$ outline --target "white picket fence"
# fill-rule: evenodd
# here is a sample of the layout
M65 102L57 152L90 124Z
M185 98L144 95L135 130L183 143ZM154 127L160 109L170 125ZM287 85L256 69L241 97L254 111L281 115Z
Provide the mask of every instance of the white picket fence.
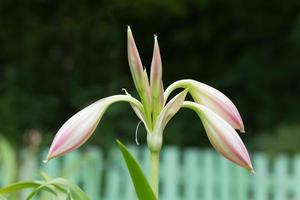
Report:
M174 147L164 147L161 154L160 177L160 200L272 200L300 200L300 154L292 157L285 155L280 155L272 160L262 153L251 154L256 173L252 174L245 170L236 166L223 158L213 151L190 148L182 150ZM92 200L131 200L136 199L133 186L132 184L124 162L118 149L112 149L108 154L104 156L101 150L96 148L90 148L85 151L76 151L61 158L55 159L46 164L40 162L45 158L45 154L37 156L28 150L22 151L22 160L20 164L20 179L33 179L40 169L54 177L62 176L73 181L81 186L88 194ZM130 150L140 162L147 176L149 170L149 154L147 149L143 147L130 146Z

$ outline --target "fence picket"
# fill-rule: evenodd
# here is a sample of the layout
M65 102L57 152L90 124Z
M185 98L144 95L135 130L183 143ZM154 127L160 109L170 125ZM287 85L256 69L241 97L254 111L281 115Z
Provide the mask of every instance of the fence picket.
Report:
M260 153L252 154L252 158L256 174L251 174L246 170L236 166L218 155L214 151L208 150L188 149L181 151L175 147L164 147L161 154L160 178L160 200L194 200L198 199L213 200L266 200L270 199L275 200L300 200L300 155L296 155L292 158L285 155L278 156L272 164L266 154ZM103 161L103 156L101 152L98 148L91 148L84 152L78 150L63 157L52 160L46 164L42 164L41 160L46 157L46 151L42 151L42 156L37 156L37 152L33 152L26 149L21 152L21 161L19 167L19 179L36 179L40 170L45 172L52 177L61 177L69 179L76 183L85 190L92 200L112 200L116 199L123 200L137 200L132 182L122 157L118 149L111 149L107 158ZM150 155L148 149L144 147L129 146L130 151L139 161L147 177L149 173ZM20 198L24 199L27 193L26 191L21 194ZM289 172L289 165L293 166Z
M300 198L300 192L299 188L300 182L300 155L296 155L294 158L293 167L293 184L291 184L292 188L291 188L293 192L293 200L299 200Z
M63 161L62 173L64 176L66 178L77 184L81 183L80 182L82 170L81 169L85 160L82 159L83 156L82 155L79 151L75 151L73 152L68 154L63 157L59 158Z
M124 187L121 185L121 181L122 175L120 172L122 168L121 163L123 166L124 162L123 159L119 153L118 149L111 149L109 153L109 156L106 164L105 173L106 177L105 178L106 182L105 189L105 195L104 199L106 200L121 199L120 194L120 187Z
M162 188L160 191L160 199L165 200L175 200L179 199L179 193L180 195L179 186L179 176L180 172L179 165L179 152L177 148L171 147L167 147L169 148L164 148L162 151L162 157L163 159L161 163L160 172L161 184Z
M184 189L184 194L183 199L186 200L198 200L199 198L199 194L200 180L199 178L203 172L200 168L201 164L199 160L200 151L195 149L189 149L184 151L184 155L183 170L182 169L183 176L183 180L182 178Z
M101 195L102 182L103 166L103 157L102 153L99 149L95 148L90 148L85 154L86 159L84 159L85 161L83 165L82 172L82 183L83 189L88 195L94 199L101 199L100 195Z
M208 200L213 200L214 198L215 189L214 186L214 180L215 172L213 166L214 168L214 157L215 157L214 153L210 150L205 150L203 156L203 162L202 160L203 166L203 170L204 174L203 178L202 185L204 189L203 191L204 197L203 199Z
M249 176L249 172L246 170L240 167L237 167L236 172L236 176L235 180L236 186L236 199L239 200L247 200L249 196L249 192L250 186L249 182L250 176L253 177L251 173Z
M274 200L279 200L288 199L288 194L287 190L288 170L287 163L288 165L288 159L286 155L280 155L276 160L275 167L274 176L275 174L274 187Z
M59 174L61 168L60 165L60 159L53 159L51 160L45 164L44 162L42 165L42 171L43 171L47 174L52 177L56 177L60 176L60 172ZM48 150L46 150L42 152L42 157L43 159L47 158Z
M219 198L221 200L232 200L230 190L231 189L230 178L232 178L230 169L231 165L231 163L229 163L229 161L222 157L219 158L220 162L220 168L219 172L220 172L219 176L216 182L219 186L220 191Z
M255 155L253 160L254 162L254 167L256 171L256 175L254 176L252 185L254 197L255 200L267 200L268 198L269 185L268 184L268 179L267 179L269 174L268 171L268 160L264 155L264 154L259 153Z

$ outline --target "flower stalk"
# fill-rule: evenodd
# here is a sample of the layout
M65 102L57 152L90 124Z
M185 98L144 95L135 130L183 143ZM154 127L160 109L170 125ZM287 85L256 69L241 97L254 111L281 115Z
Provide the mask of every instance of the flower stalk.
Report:
M155 195L158 199L159 191L159 159L160 151L150 151L151 162L150 171L150 184Z

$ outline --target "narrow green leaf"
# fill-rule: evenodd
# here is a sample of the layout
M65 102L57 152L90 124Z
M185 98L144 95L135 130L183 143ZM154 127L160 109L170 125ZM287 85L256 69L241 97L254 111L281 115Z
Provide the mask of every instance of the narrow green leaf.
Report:
M37 188L36 186L33 191L28 195L26 199L29 200L30 200L36 195L40 192L45 190L51 193L55 196L57 197L58 196L62 197L63 195L63 199L67 198L68 194L69 193L70 193L69 198L71 198L75 200L89 200L88 196L76 185L69 181L65 179L60 178L56 178L43 183L44 184L40 184Z
M10 193L18 192L20 190L31 188L33 189L31 193L28 195L26 199L29 200L33 198L34 196L40 192L45 191L50 193L55 197L57 197L54 199L63 199L70 198L74 200L89 200L89 198L78 186L71 182L65 179L61 178L57 178L53 179L44 173L43 172L43 177L48 180L46 181L25 181L19 182L12 184L0 189L0 199L1 200L5 199L5 197L1 196Z
M11 184L5 187L0 189L0 194L5 194L19 191L20 190L30 188L36 188L40 186L40 185L44 183L43 182L37 181L21 181L23 182L19 182Z
M140 200L157 200L151 188L151 187L142 171L142 170L138 163L125 146L118 140L117 141L118 145L121 152L125 161L131 177L133 183L135 188L136 193L139 199Z
M36 195L40 192L44 190L47 190L48 191L55 196L57 196L56 192L52 187L51 189L51 185L49 183L45 183L36 188L27 196L26 200L30 200Z
M51 181L51 184L57 187L64 187L69 189L72 195L71 197L76 200L90 200L90 199L85 192L84 192L75 184L65 179L61 178L56 178Z

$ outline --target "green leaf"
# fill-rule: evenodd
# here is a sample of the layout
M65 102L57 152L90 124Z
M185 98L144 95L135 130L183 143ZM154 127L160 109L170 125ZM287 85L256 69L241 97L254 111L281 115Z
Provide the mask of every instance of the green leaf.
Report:
M44 192L45 191L52 194L52 196L57 197L54 199L66 199L70 198L74 200L89 200L89 198L78 186L71 182L67 180L62 178L58 178L52 179L48 175L44 174L43 173L43 177L48 180L46 181L25 181L19 182L12 184L0 189L0 195L0 200L5 199L5 198L1 196L2 195L4 195L8 193L12 193L17 192L20 190L31 188L33 189L31 193L27 196L27 200L31 200L34 196L40 192Z
M48 189L48 191L54 195L57 196L56 191L52 188L51 187L50 183L45 183L36 188L27 196L26 200L30 200L37 194L41 191L46 190L47 187Z
M140 200L157 200L151 188L151 187L142 171L142 170L138 163L125 146L118 140L117 141L118 145L121 152L125 161L131 177L133 183L135 188L136 193L139 199Z
M23 182L19 182L11 184L5 187L0 189L0 194L3 194L1 195L8 193L16 192L23 189L32 188L36 188L40 186L40 185L44 183L43 182L37 181L21 181Z
M90 199L85 192L84 192L75 184L65 179L61 178L55 178L57 179L53 179L50 183L58 188L68 188L70 193L71 193L71 197L75 200L90 200Z

